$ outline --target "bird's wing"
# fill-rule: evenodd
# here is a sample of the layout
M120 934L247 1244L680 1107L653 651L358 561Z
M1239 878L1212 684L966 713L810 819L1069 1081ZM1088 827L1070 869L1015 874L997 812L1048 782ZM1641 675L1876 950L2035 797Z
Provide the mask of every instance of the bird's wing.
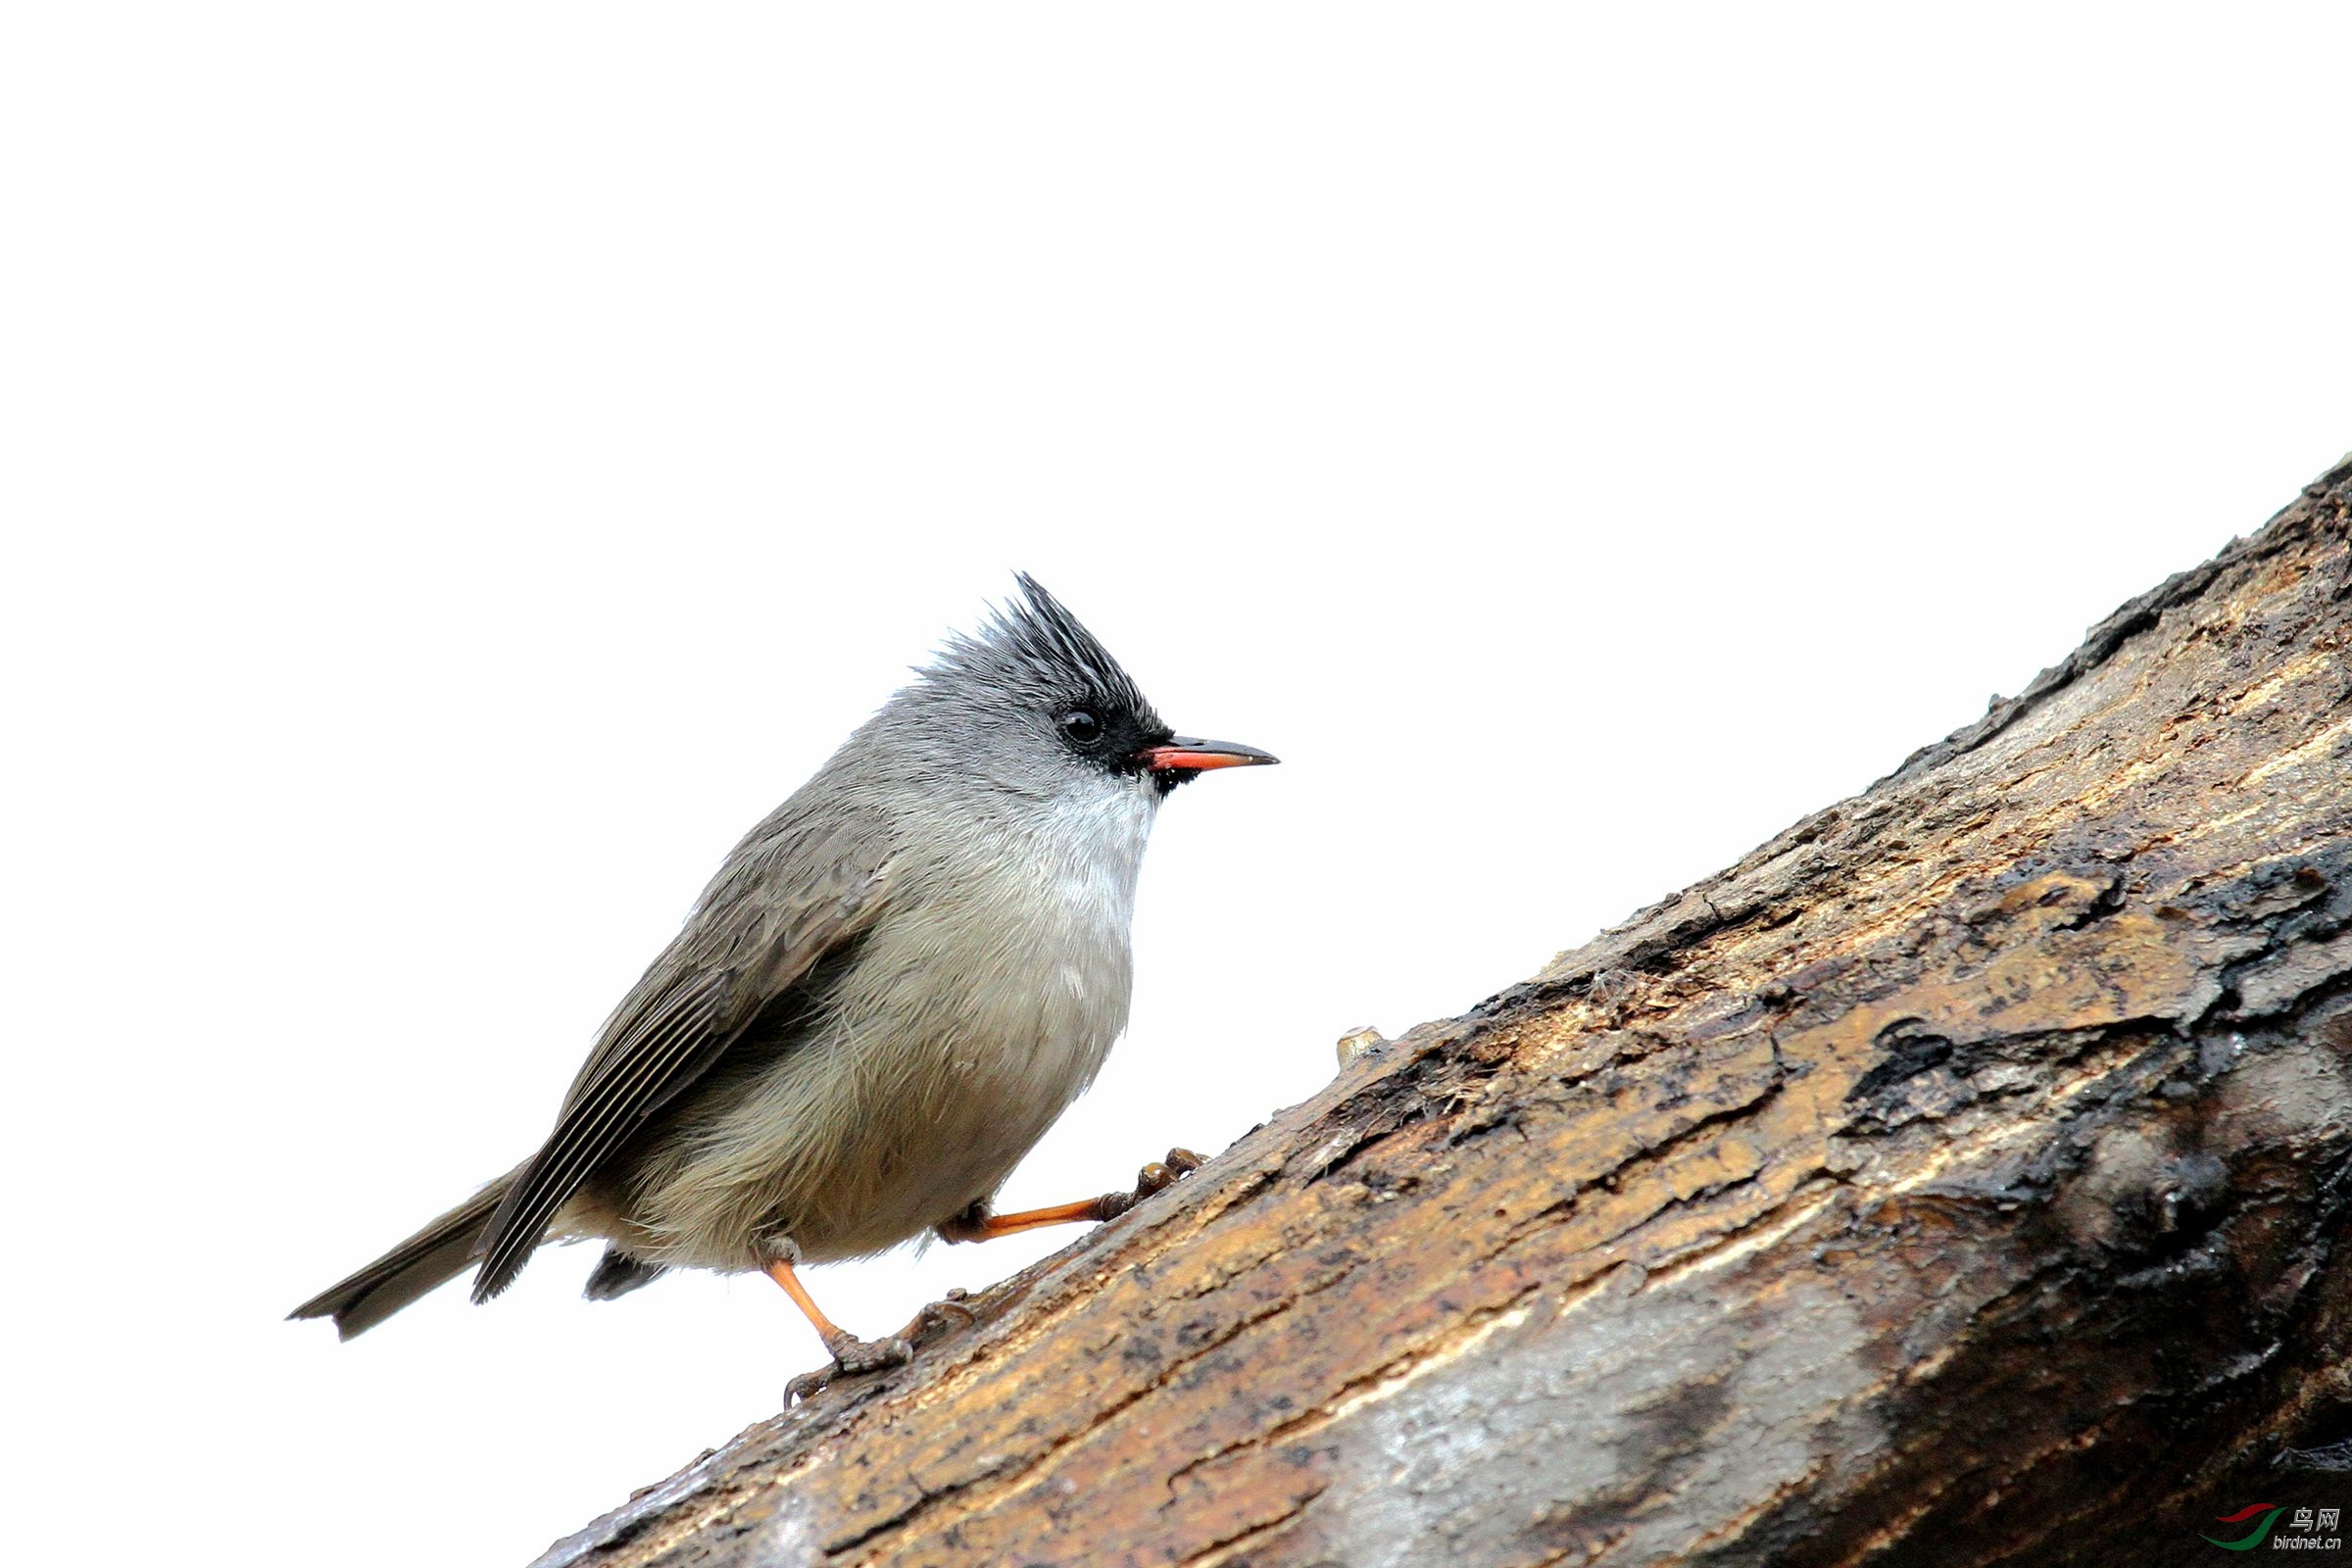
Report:
M512 1283L565 1201L659 1109L701 1078L747 1027L825 956L866 930L886 901L891 871L881 835L843 821L793 820L789 804L732 854L676 940L642 977L608 1022L566 1096L554 1131L517 1176L474 1248L483 1260L471 1295L484 1301Z

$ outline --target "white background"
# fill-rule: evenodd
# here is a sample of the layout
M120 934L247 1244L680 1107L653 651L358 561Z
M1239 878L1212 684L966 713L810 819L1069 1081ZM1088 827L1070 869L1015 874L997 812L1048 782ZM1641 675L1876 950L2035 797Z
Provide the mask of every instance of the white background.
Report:
M2027 680L2117 604L2256 525L2352 443L2343 74L2352 29L2292 9L1294 6L526 7L468 5L14 7L0 38L0 429L8 710L10 1524L16 1560L511 1565L768 1412L819 1348L768 1283L676 1277L611 1306L576 1299L590 1250L552 1251L491 1308L447 1292L351 1346L280 1313L528 1152L597 1025L741 830L792 788L937 639L1032 569L1094 625L1180 728L1270 747L1286 766L1202 780L1170 802L1146 874L1133 1028L1102 1080L1011 1181L1011 1205L1098 1193L1176 1141L1214 1151L1327 1077L1336 1035L1453 1013L1886 770ZM814 1284L845 1323L880 1333L946 1284L984 1285L1067 1235L820 1270Z

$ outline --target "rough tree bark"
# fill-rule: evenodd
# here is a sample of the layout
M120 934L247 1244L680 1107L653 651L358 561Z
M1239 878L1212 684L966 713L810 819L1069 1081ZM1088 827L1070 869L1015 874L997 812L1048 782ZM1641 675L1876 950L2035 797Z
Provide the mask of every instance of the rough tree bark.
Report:
M2352 1168L2352 461L2248 538L2121 609L2068 660L1897 771L1460 1017L1360 1051L1324 1092L1255 1131L1178 1187L977 1299L981 1320L929 1342L912 1367L836 1389L757 1428L549 1551L546 1565L1027 1564L2047 1563L2207 1560L2217 1513L2312 1496L2352 1426L2352 1258L2341 1248Z

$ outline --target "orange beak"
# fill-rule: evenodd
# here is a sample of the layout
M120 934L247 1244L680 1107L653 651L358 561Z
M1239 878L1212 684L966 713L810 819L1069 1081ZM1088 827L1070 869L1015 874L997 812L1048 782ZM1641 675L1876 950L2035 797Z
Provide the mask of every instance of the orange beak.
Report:
M1200 771L1229 767L1272 764L1280 760L1269 753L1240 744L1174 736L1166 743L1145 749L1140 755L1146 765L1154 771Z

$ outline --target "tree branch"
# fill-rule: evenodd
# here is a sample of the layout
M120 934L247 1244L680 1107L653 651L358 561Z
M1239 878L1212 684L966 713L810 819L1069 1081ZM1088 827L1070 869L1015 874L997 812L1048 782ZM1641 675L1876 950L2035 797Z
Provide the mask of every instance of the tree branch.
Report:
M2352 462L2246 539L2120 610L2062 664L1882 780L1460 1017L1357 1051L1331 1085L1136 1211L975 1299L980 1321L931 1342L909 1368L837 1388L759 1427L551 1550L543 1565L995 1564L2061 1563L2170 1559L2221 1501L2278 1489L2279 1457L2316 1468L2351 1429L2352 1268L2341 1255L2352 1150Z

